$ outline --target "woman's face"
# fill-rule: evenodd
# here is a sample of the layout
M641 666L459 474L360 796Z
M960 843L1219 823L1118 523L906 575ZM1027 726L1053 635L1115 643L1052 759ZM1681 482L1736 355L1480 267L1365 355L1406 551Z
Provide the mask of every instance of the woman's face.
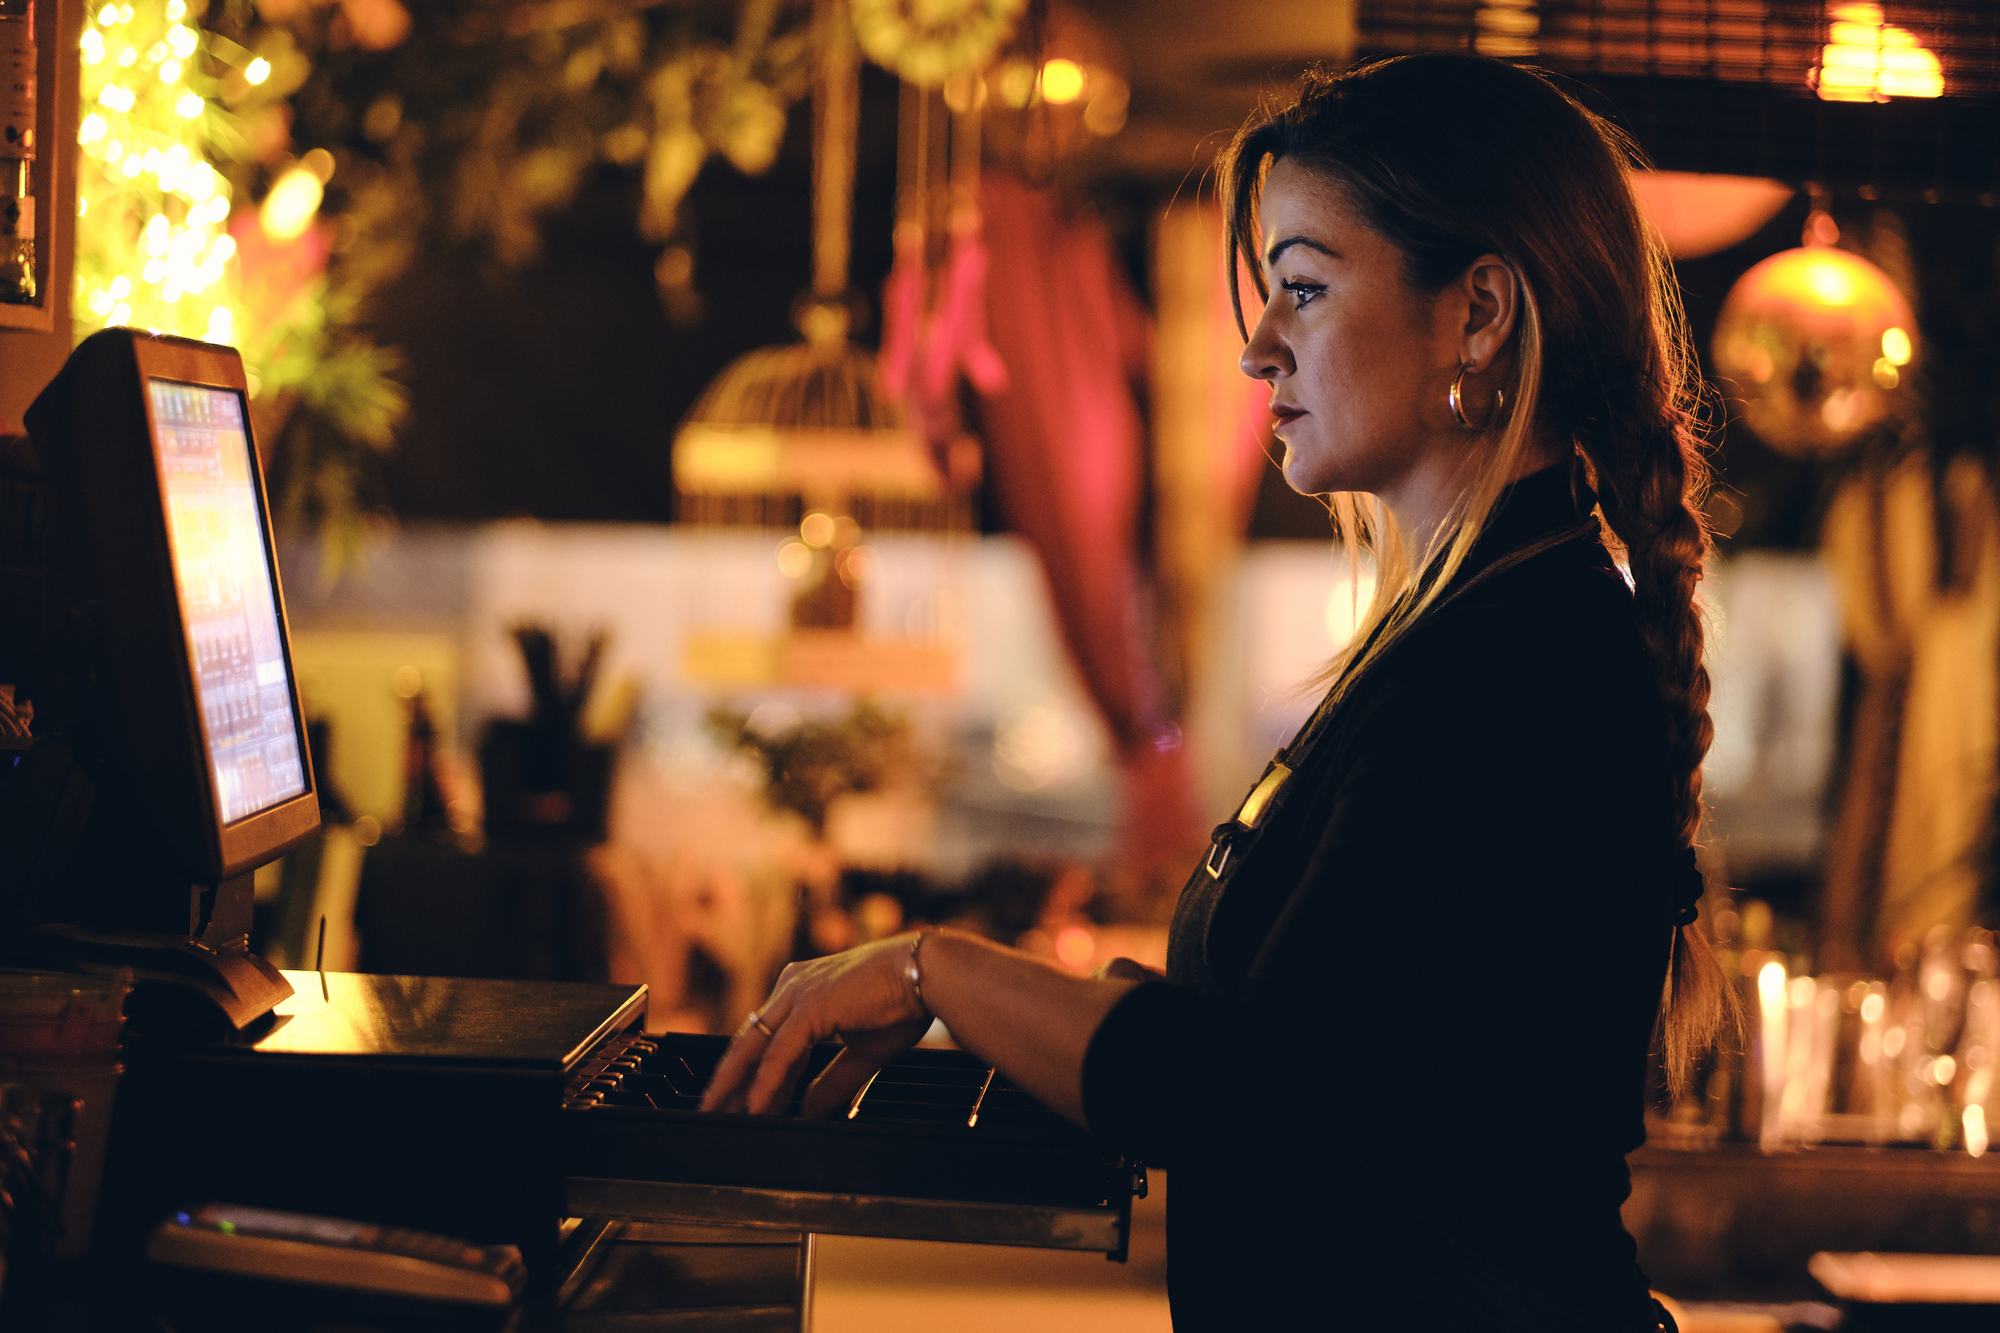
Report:
M1282 472L1298 492L1363 491L1381 496L1395 510L1418 500L1408 493L1450 484L1471 438L1450 417L1445 394L1461 362L1468 313L1453 284L1433 297L1407 284L1401 251L1360 219L1341 190L1323 176L1282 159L1271 168L1261 196L1262 256L1271 295L1240 361L1244 374L1269 381L1276 436L1286 445ZM1466 410L1484 406L1485 399L1473 399Z

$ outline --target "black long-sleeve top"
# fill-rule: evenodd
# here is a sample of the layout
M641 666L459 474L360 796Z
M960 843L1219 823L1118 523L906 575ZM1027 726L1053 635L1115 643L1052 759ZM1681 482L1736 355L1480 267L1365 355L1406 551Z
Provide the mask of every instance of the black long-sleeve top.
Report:
M1624 1155L1642 1142L1646 1058L1670 951L1675 824L1663 707L1628 589L1585 516L1593 500L1564 466L1527 477L1508 492L1453 587L1280 756L1294 771L1257 830L1238 829L1220 878L1195 870L1173 921L1167 981L1138 986L1104 1019L1086 1054L1083 1104L1092 1130L1169 1172L1169 1291L1177 1331L1266 1328L1613 1332L1654 1328L1633 1245L1618 1216L1630 1186Z

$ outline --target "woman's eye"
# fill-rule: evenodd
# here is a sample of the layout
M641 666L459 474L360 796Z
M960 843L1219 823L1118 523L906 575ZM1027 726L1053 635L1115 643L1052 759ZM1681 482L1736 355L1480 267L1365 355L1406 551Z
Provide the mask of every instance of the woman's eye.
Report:
M1282 283L1282 289L1292 295L1295 309L1302 308L1322 294L1326 290L1323 284L1313 284L1294 280Z

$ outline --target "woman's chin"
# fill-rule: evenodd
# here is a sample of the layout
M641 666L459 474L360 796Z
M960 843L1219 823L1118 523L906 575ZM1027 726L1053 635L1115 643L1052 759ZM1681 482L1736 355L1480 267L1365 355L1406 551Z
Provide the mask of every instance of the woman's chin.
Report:
M1313 470L1300 465L1298 457L1288 445L1280 470L1287 485L1300 495L1313 496L1325 494L1338 487L1322 483L1326 481Z

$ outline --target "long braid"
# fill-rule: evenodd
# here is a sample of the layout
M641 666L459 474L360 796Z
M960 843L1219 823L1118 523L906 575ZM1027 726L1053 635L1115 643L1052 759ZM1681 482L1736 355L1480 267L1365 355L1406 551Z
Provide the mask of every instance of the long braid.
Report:
M1715 733L1708 711L1712 683L1704 661L1704 630L1696 594L1712 544L1698 504L1707 482L1707 469L1676 393L1651 375L1642 375L1633 414L1583 446L1599 478L1600 502L1607 524L1625 545L1643 642L1654 663L1666 717L1670 778L1682 842L1692 847L1702 819L1702 765ZM1661 1037L1669 1089L1677 1096L1687 1091L1697 1061L1736 1017L1734 996L1699 925L1679 927L1663 998ZM1647 381L1661 388L1661 401L1645 402Z

